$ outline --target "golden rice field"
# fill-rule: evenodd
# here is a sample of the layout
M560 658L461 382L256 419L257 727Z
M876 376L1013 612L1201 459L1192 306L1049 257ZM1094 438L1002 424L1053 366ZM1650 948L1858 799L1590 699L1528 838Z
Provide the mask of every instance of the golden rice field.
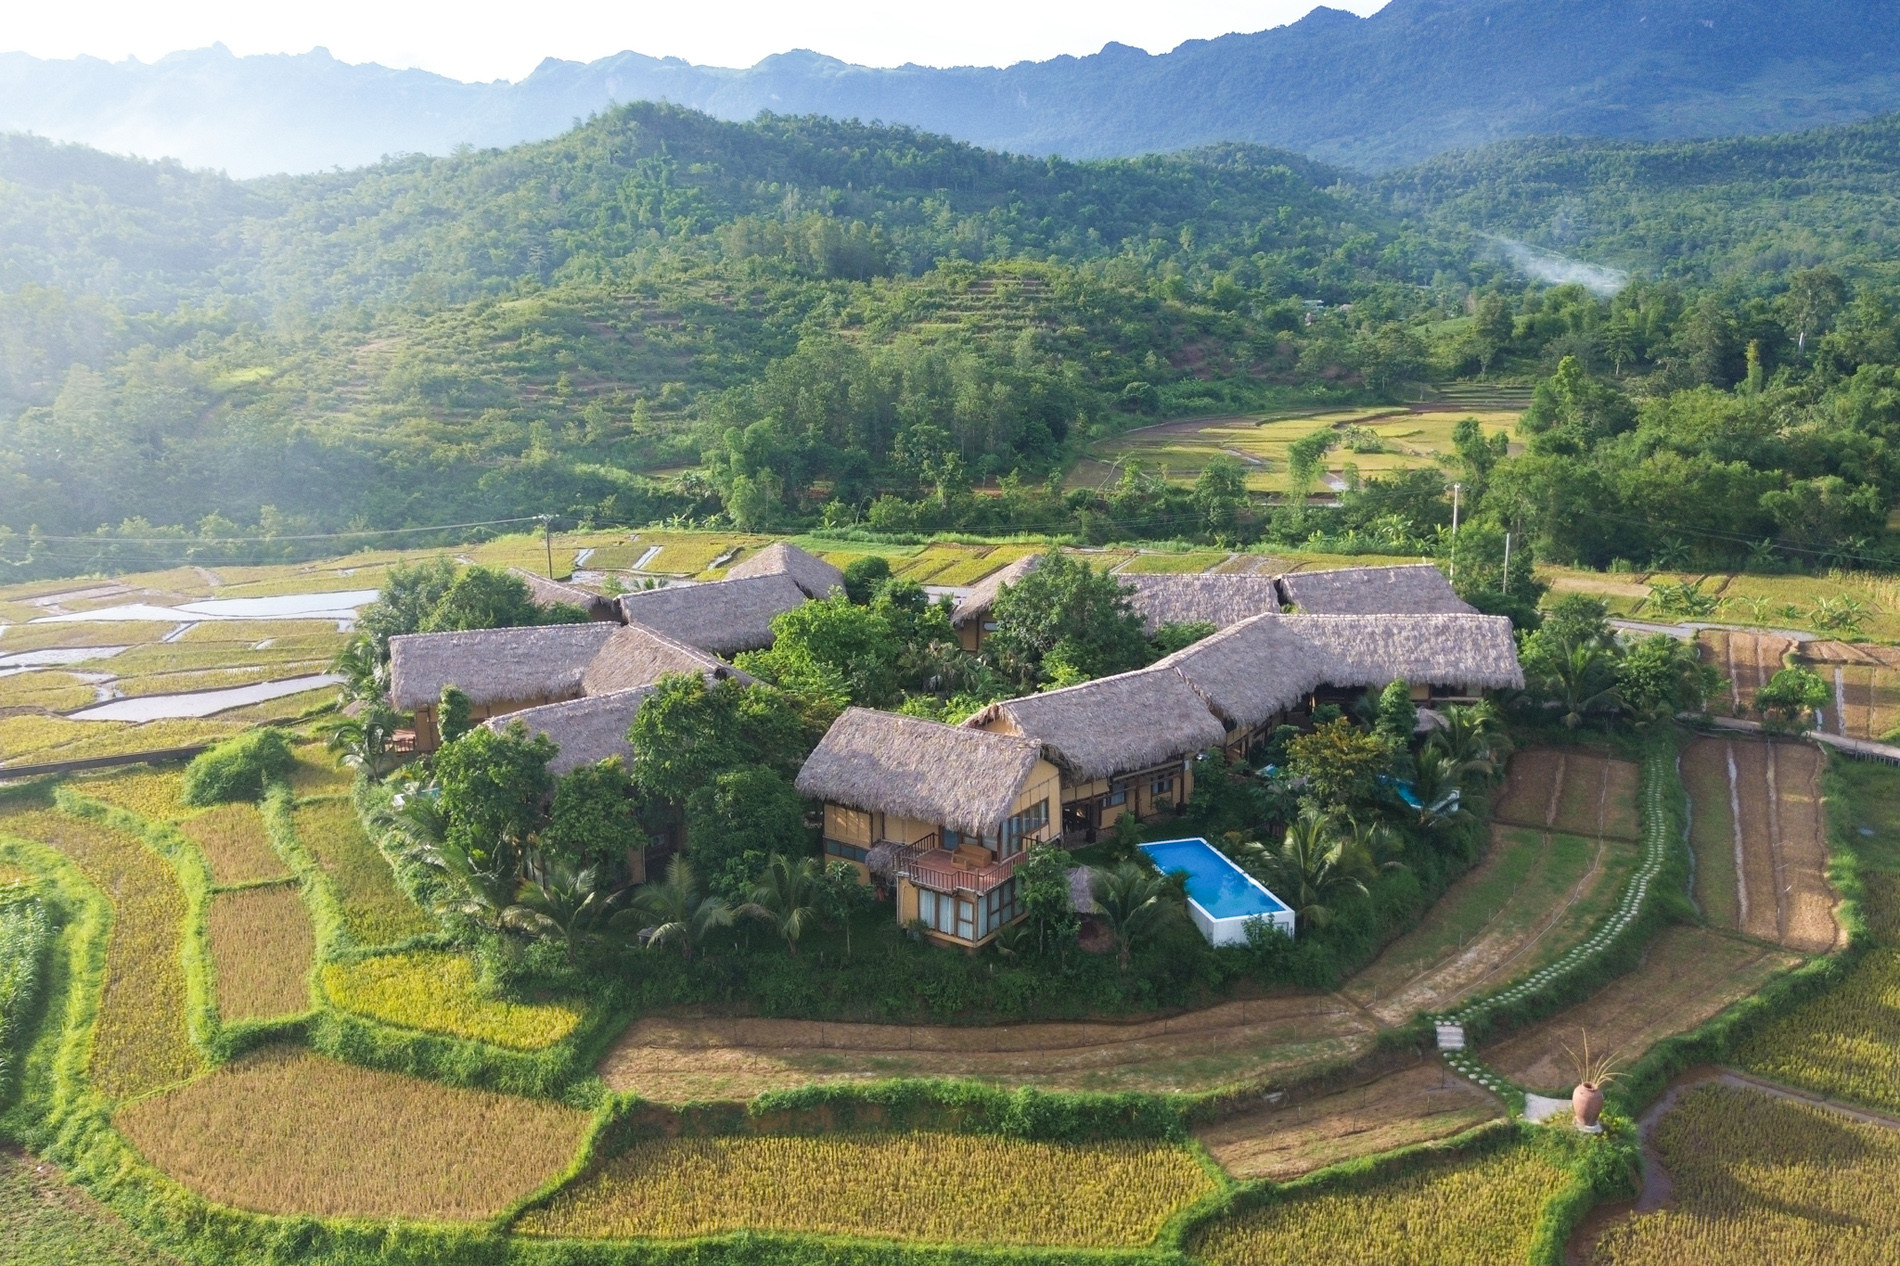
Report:
M34 708L47 711L62 712L85 706L96 699L96 693L92 685L69 673L44 669L0 676L0 708Z
M1776 1020L1746 1041L1736 1053L1736 1065L1762 1076L1824 1095L1849 1099L1889 1111L1900 1111L1900 949L1873 949L1855 966L1845 981Z
M339 696L335 687L329 686L306 691L223 712L216 714L219 720L248 726L267 723L297 721L337 704ZM347 782L342 785L342 789L347 789Z
M812 1137L739 1136L642 1140L519 1220L517 1230L530 1235L595 1238L679 1238L744 1230L896 1238L922 1242L1127 1247L1149 1244L1174 1212L1214 1191L1217 1184L1186 1150L1166 1144L1134 1142L1078 1144L1035 1143L979 1136L923 1132Z
M142 765L126 766L100 773L77 776L68 783L71 790L82 796L120 808L153 822L171 821L190 811L180 803L184 767L181 763L157 767Z
M227 689L319 673L326 669L330 656L320 658L279 663L161 674L119 679L116 684L120 695L135 697Z
M472 961L464 955L434 952L415 952L326 964L321 972L325 992L336 1007L392 1024L525 1050L542 1049L571 1035L584 1013L580 1006L562 1003L523 1004L487 996L476 981Z
M216 741L242 728L229 714L219 718L167 720L133 724L105 721L79 721L49 716L27 714L0 718L0 764L19 765L173 748Z
M0 653L9 654L31 650L63 648L127 646L161 639L176 626L169 623L147 622L73 622L38 624L15 623L0 629Z
M328 620L291 620L237 620L207 621L193 626L179 637L176 644L186 645L204 642L237 643L253 646L259 643L270 643L273 647L291 644L306 645L345 640L348 635L339 632L336 622Z
M971 585L1012 562L1038 551L1039 547L1031 545L1005 545L992 548L975 547L964 555L962 559L939 571L932 577L932 583L947 586L964 586Z
M402 1218L442 1221L488 1219L550 1180L572 1161L589 1123L586 1113L554 1103L457 1088L333 1061L298 1048L278 1047L255 1052L178 1088L128 1104L115 1115L114 1123L146 1159L208 1200L263 1213L313 1217Z
M188 819L182 825L182 832L204 852L214 883L222 885L242 884L289 876L289 869L272 847L262 815L254 805L238 803L219 806Z
M143 1093L191 1076L200 1066L186 1029L186 989L182 961L182 938L186 901L170 865L135 837L102 825L55 812L29 810L0 814L0 831L43 843L63 853L111 902L114 911L107 945L104 987L93 1037L91 1081L98 1090L112 1100Z
M1227 560L1228 556L1225 552L1196 552L1178 553L1139 553L1119 569L1119 574L1173 574L1202 573Z
M293 822L297 837L332 879L341 906L345 926L354 942L363 946L378 946L436 930L433 921L402 892L386 859L366 835L348 798L337 798L312 801L295 808Z
M291 789L298 798L346 793L352 787L355 771L351 767L339 765L335 756L318 743L307 743L294 746L296 763L287 779Z
M1318 1190L1218 1220L1197 1234L1189 1248L1196 1258L1213 1266L1268 1266L1272 1264L1363 1263L1390 1266L1484 1266L1525 1261L1542 1210L1571 1180L1569 1172L1539 1151L1523 1145L1504 1148L1477 1159L1438 1164L1356 1190Z
M207 928L215 985L215 999L220 1018L227 1023L297 1014L310 1008L308 977L315 953L314 930L307 910L295 886L282 885L215 894L207 913Z
M1591 1261L1597 1266L1794 1266L1883 1266L1900 1260L1900 1210L1892 1196L1900 1181L1900 1131L1853 1122L1835 1113L1738 1088L1711 1084L1688 1092L1660 1123L1652 1138L1673 1183L1669 1206L1611 1225L1600 1238Z

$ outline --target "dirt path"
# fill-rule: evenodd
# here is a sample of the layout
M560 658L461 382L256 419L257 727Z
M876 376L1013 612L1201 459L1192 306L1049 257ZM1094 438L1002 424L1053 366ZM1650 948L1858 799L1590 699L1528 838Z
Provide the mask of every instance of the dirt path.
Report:
M609 1087L663 1101L748 1098L765 1090L818 1082L901 1076L957 1076L1008 1084L1032 1083L1074 1089L1199 1090L1269 1076L1304 1064L1354 1058L1372 1047L1376 1024L1350 1001L1327 994L1231 1002L1165 1019L1129 1023L1083 1022L970 1027L829 1023L758 1018L648 1018L637 1022L612 1046L599 1071Z
M1501 1102L1433 1060L1326 1096L1233 1117L1198 1131L1196 1137L1229 1173L1240 1179L1267 1178L1282 1181L1341 1161L1453 1135L1504 1115Z

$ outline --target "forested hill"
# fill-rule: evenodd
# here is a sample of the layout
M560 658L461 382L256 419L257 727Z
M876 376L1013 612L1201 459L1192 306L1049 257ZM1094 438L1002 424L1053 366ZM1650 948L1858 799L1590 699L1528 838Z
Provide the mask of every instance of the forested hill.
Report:
M859 67L805 50L779 54L740 71L627 52L586 64L548 60L522 83L465 84L420 71L346 65L324 53L236 58L222 47L175 54L150 65L0 54L0 127L251 174L353 167L399 152L447 153L460 143L491 147L551 136L615 102L665 99L737 121L769 111L900 121L1001 150L1078 157L1125 156L1234 140L1278 146L1363 170L1383 169L1506 137L1563 133L1646 139L1764 133L1852 120L1900 108L1900 7L1877 0L1394 0L1367 19L1323 6L1290 26L1187 43L1159 56L1114 43L1095 54L993 68Z
M1889 269L1900 244L1900 114L1863 122L1786 135L1650 144L1570 138L1516 140L1438 157L1367 185L1394 215L1442 230L1473 229L1512 238L1646 276L1667 276L1750 284L1788 270L1826 262L1859 271Z
M1080 438L1155 412L1203 411L1279 398L1348 399L1394 359L1387 344L1404 320L1435 307L1432 281L1481 282L1498 270L1408 232L1377 206L1336 192L1337 173L1287 154L1229 145L1178 156L1081 164L1001 155L914 131L803 118L728 124L674 106L616 109L551 142L246 183L14 136L0 150L0 526L74 532L140 515L157 524L192 523L209 511L251 524L269 507L292 523L439 523L539 506L645 518L707 509L703 485L656 492L638 473L692 465L733 426L771 416L802 435L798 457L755 443L741 466L794 463L803 489L869 490L915 478L947 442L975 477L1048 474ZM1356 308L1358 325L1307 322L1306 301ZM913 433L907 476L891 475L899 432Z

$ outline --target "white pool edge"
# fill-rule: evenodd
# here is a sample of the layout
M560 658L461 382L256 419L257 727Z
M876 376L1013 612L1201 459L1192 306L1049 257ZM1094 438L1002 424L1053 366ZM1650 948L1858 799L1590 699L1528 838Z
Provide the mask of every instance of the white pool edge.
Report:
M1202 837L1187 837L1179 840L1149 841L1149 845L1199 843L1280 909L1263 913L1224 917L1213 916L1192 896L1186 897L1190 919L1208 942L1215 947L1249 944L1248 924L1257 920L1291 938L1295 935L1295 916L1287 904L1257 879L1236 864ZM1152 855L1145 852L1148 845L1139 845L1152 863Z

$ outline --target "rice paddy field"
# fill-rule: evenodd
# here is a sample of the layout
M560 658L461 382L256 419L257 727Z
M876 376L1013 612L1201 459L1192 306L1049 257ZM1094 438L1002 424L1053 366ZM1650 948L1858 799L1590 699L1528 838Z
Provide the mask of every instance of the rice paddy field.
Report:
M1405 1266L1489 1266L1526 1260L1541 1212L1571 1181L1570 1171L1540 1151L1521 1146L1504 1148L1475 1159L1459 1159L1426 1166L1375 1184L1303 1191L1215 1222L1195 1235L1188 1246L1196 1259L1212 1266L1293 1266L1319 1262L1401 1264Z
M555 1103L464 1089L344 1064L296 1048L274 1047L250 1054L175 1089L127 1104L113 1122L141 1154L203 1197L241 1209L294 1216L465 1221L491 1218L559 1173L575 1156L588 1122L587 1114Z
M494 998L480 988L467 955L416 951L326 964L321 973L325 992L336 1007L395 1025L470 1039L518 1050L540 1050L564 1039L577 1027L584 1013L580 1006L562 1003L525 1004Z
M1197 1131L1196 1139L1228 1173L1241 1180L1262 1178L1284 1181L1343 1161L1451 1136L1503 1115L1502 1105L1492 1096L1433 1061L1327 1095L1229 1118Z
M1565 1095L1577 1081L1569 1051L1581 1049L1586 1036L1593 1052L1629 1063L1662 1039L1690 1029L1756 989L1773 976L1801 962L1799 956L1753 941L1689 927L1670 927L1649 946L1639 968L1615 980L1587 1000L1481 1051L1486 1062L1518 1086L1550 1095Z
M1101 485L1113 481L1120 466L1133 461L1162 470L1169 479L1192 482L1215 457L1227 456L1246 464L1248 489L1258 492L1281 492L1287 489L1287 453L1293 443L1319 430L1335 432L1337 445L1323 458L1326 474L1335 482L1345 477L1349 464L1364 478L1438 463L1439 457L1455 453L1451 431L1462 417L1475 416L1487 435L1500 431L1515 435L1516 412L1414 412L1403 409L1357 409L1282 418L1233 417L1164 423L1126 433L1096 445L1073 478Z
M99 1266L182 1266L177 1259L146 1246L111 1210L68 1181L59 1167L14 1148L0 1148L0 1250L9 1266L70 1266L81 1262Z
M271 1018L301 1013L310 1008L308 980L316 949L311 918L296 887L286 884L214 894L206 918L218 1013L224 1023Z
M1861 1123L1824 1109L1726 1085L1711 1084L1688 1091L1662 1119L1651 1140L1668 1176L1668 1206L1638 1213L1603 1230L1588 1260L1592 1266L1739 1266L1766 1262L1866 1266L1900 1261L1900 1213L1891 1196L1900 1179L1900 1130Z
M261 813L252 804L228 804L196 814L183 823L182 832L203 851L215 883L226 886L289 878L288 867L272 847Z
M802 1137L749 1136L642 1140L519 1220L516 1229L524 1234L587 1238L677 1238L744 1230L905 1239L940 1244L1009 1244L1115 1248L1147 1245L1175 1212L1214 1191L1217 1184L1186 1150L1169 1144L1126 1142L1062 1145L959 1134L911 1133Z
M361 823L348 797L330 797L303 802L294 809L293 822L297 838L316 859L334 886L342 911L345 928L354 944L370 948L435 931L435 924L400 888L387 860L363 830Z
M136 837L94 822L31 806L0 805L0 833L35 841L62 852L112 903L113 917L106 952L104 987L92 1043L90 1074L93 1085L109 1099L125 1099L184 1079L197 1072L200 1062L187 1033L182 943L186 903L171 866Z

